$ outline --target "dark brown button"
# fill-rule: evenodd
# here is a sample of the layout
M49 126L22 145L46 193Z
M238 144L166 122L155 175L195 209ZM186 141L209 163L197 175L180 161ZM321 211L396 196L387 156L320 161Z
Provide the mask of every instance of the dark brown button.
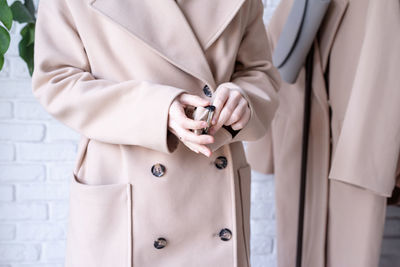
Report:
M167 240L164 238L161 237L159 238L158 239L154 241L154 246L156 249L160 249L164 248L167 244Z
M203 87L203 91L206 96L211 97L212 97L212 93L208 85L206 85Z
M223 241L229 241L232 237L232 233L229 229L225 228L221 230L219 234L220 239Z
M227 157L221 156L220 156L216 158L215 162L215 166L219 169L223 169L227 167L228 162L226 158Z
M162 177L165 173L166 169L164 165L158 163L158 164L153 165L151 169L152 174L157 177Z

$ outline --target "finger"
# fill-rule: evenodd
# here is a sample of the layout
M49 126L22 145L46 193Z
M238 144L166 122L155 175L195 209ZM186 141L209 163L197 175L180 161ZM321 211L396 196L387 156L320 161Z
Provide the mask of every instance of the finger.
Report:
M226 108L231 111L230 112L229 115L233 112L241 99L243 99L243 97L239 91L235 90L229 90L229 93L228 98L223 108L224 109ZM218 123L219 117L215 117L214 124L214 125ZM220 116L221 112L219 115ZM222 110L221 111L222 113Z
M225 87L221 87L216 91L216 95L213 102L213 106L215 106L215 109L213 117L212 124L216 124L217 121L219 117L221 111L229 97L229 89Z
M182 104L184 105L188 105L196 107L200 106L204 106L203 107L211 104L209 100L204 99L196 95L193 95L185 93L181 95L179 99Z
M251 113L250 108L246 108L245 112L241 119L237 122L231 125L232 129L235 130L239 130L244 128L250 119Z
M185 145L190 149L197 153L201 153L206 156L209 157L210 157L212 153L210 149L207 147L203 145L196 144L191 142L184 142Z
M215 134L225 123L229 118L230 116L231 111L224 107L216 124L212 128L210 134Z
M198 135L188 130L181 128L182 129L178 132L179 136L179 139L184 142L190 142L202 145L206 144L210 144L214 142L214 137L210 135Z
M206 121L198 121L190 119L185 116L186 117L180 117L178 120L179 125L183 128L185 129L189 129L193 130L206 128L208 125Z
M201 153L207 157L209 157L213 154L212 153L211 149L206 146L202 145L201 144L198 148L200 153Z
M199 148L196 146L200 146L199 145L189 142L183 142L184 145L188 147L188 148L196 153L199 153Z
M183 128L195 130L196 129L201 129L207 127L207 123L204 121L198 121L188 118L182 105L178 103L178 105L171 106L171 110L169 118L169 124L174 126L175 129L177 124L178 125Z
M169 119L168 126L168 130L173 133L173 134L179 138L179 135L177 130L180 128L181 128L177 122L175 121L177 120L175 120L170 117Z
M223 124L228 126L233 124L240 120L241 118L244 114L248 105L246 100L243 98L242 98L235 109L232 113L230 117L225 123L226 124Z
M221 112L212 132L210 134L216 133L229 119L236 108L239 102L242 98L240 92L232 90L226 103Z
M185 111L183 105L179 102L181 101L174 101L171 105L169 111L169 120L172 121L177 119L178 118L185 118L186 116Z

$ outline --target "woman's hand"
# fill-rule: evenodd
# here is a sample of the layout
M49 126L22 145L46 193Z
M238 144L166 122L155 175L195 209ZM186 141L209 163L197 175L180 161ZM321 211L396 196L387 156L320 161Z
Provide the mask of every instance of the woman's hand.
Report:
M249 107L248 102L240 92L240 91L222 86L216 90L215 94L215 98L213 104L216 108L212 122L213 128L212 126L209 132L212 136L224 125L231 126L233 130L239 130L245 127L250 119L251 112Z
M207 123L204 121L196 121L187 117L185 113L185 107L190 106L197 107L201 106L204 107L211 104L210 102L198 96L185 93L183 93L176 98L172 103L169 110L168 126L168 130L178 137L187 147L197 153L201 153L208 157L212 156L211 155L211 150L205 145L210 144L214 142L214 137L210 135L198 135L190 130L201 129L207 127Z

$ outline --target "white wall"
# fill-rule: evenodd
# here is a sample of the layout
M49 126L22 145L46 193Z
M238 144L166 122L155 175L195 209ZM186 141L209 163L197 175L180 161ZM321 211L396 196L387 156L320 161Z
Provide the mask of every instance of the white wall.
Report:
M18 56L19 27L14 24L12 31L12 44L6 56L5 68L0 73L0 267L63 267L66 231L66 223L68 208L68 185L77 147L78 135L53 119L46 113L33 97L31 91L30 78L27 72L25 64ZM275 228L273 194L274 185L272 177L262 176L254 176L252 186L253 190L252 201L252 261L254 267L275 267ZM272 0L266 5L265 20L269 17L278 0Z

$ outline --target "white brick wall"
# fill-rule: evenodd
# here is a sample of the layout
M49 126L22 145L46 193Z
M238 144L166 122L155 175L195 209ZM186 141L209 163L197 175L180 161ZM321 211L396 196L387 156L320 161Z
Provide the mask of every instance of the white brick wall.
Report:
M68 210L68 196L69 180L77 148L78 135L51 118L35 100L31 92L31 81L24 62L18 57L18 46L20 26L14 25L12 31L12 44L6 56L5 68L0 72L0 267L62 267L65 247L66 227L66 222Z

